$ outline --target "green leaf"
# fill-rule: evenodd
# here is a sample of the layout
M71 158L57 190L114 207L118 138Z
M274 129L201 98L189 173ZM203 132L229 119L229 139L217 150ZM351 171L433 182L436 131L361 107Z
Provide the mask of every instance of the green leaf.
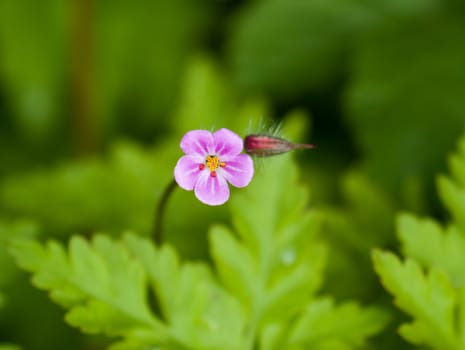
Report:
M458 152L449 157L449 166L451 174L450 176L439 176L438 183L439 193L442 201L451 214L456 224L463 230L465 230L465 166L464 168L465 160L465 137L462 137L458 146Z
M346 324L340 324L337 330L329 331L325 339L316 337L312 340L305 338L302 334L311 334L313 326L311 321L306 321L306 305L314 305L312 297L321 286L326 254L326 248L316 236L320 229L321 217L319 211L307 209L308 194L306 188L299 183L296 166L289 156L268 158L262 163L258 164L252 184L231 197L231 206L233 229L222 226L215 226L210 231L211 250L218 276L227 290L240 301L247 315L246 334L246 349L252 349L254 344L259 344L261 350L302 349L307 343L324 348L324 344L337 344L361 346L367 337L377 332L385 323L384 313L373 314L353 305L339 309L330 304L325 311L329 323L341 316L350 316L354 321L354 328Z
M11 243L11 251L20 267L33 273L33 283L39 288L48 290L52 299L67 309L66 320L72 325L88 333L99 333L126 338L131 338L134 333L151 333L151 344L165 341L167 337L166 327L153 315L147 302L146 274L137 260L131 257L123 245L112 241L107 236L98 235L90 243L80 237L75 236L70 240L68 252L58 242L51 241L45 245L31 240L16 240Z
M0 220L0 288L10 283L18 275L18 270L7 250L7 245L11 240L18 239L32 238L38 236L39 228L37 224L29 220L20 220L10 221Z
M449 178L444 176L439 176L438 183L439 191L442 201L448 210L451 214L457 224L462 230L465 229L465 221L464 217L465 209L465 189L456 182Z
M209 269L204 264L194 263L181 264L174 250L165 244L162 248L157 249L146 240L132 236L126 236L125 241L129 249L145 268L157 297L163 317L170 325L170 331L175 338L177 343L182 344L187 348L200 349L242 349L244 320L244 316L240 304L216 284Z
M457 350L464 347L456 330L455 315L459 306L464 303L459 301L457 293L446 275L443 271L433 268L426 275L415 260L408 258L403 264L394 254L375 250L373 256L375 268L385 288L395 296L395 302L398 307L413 317L413 321L402 325L399 332L409 341L416 345L429 345L435 349L448 350ZM459 312L463 316L463 309Z
M309 230L307 235L309 239L316 233L318 226L314 221L307 227L310 221L307 215L316 215L304 211L308 198L308 191L304 186L298 183L298 178L297 168L288 155L284 155L276 158L267 158L266 162L258 163L258 168L252 183L248 188L232 198L231 205L233 222L237 232L251 250L258 254L267 254L275 243L274 239L279 240L279 244L286 244L301 235L303 230Z
M335 305L333 300L329 298L323 298L314 300L308 304L304 312L297 321L291 332L290 344L297 344L301 343L313 349L324 349L328 348L341 349L349 349L358 348L364 345L366 338L380 331L384 326L387 321L387 316L385 312L375 308L363 308L354 302L347 302L337 306Z
M16 240L11 243L11 250L19 266L33 273L33 283L39 288L48 290L52 299L67 310L65 321L87 333L100 333L121 339L111 349L130 350L158 346L171 350L184 350L191 349L214 350L218 349L237 350L243 349L244 318L242 309L238 302L216 283L209 269L205 264L181 263L175 251L168 244L158 249L148 240L127 234L122 241L114 241L103 235L95 235L91 242L75 235L70 241L68 250L53 240L45 245L31 240ZM148 303L152 298L155 309Z
M206 264L181 264L174 250L166 245L158 249L148 240L127 234L122 242L114 241L103 235L97 235L89 242L78 236L72 238L67 252L59 243L52 241L44 245L32 240L15 240L11 245L11 250L19 266L33 273L33 283L39 288L48 290L52 299L67 310L66 321L86 333L100 333L121 338L119 342L112 345L112 349L129 350L158 345L170 350L193 349L213 350L217 349L242 350L244 322L242 309L239 304L216 283ZM156 315L149 304L148 289L153 291L161 315ZM228 343L224 345L224 339L228 339Z
M320 218L315 212L304 212L307 195L306 190L296 183L297 175L295 166L288 157L283 156L267 160L257 172L253 182L247 189L238 193L231 199L232 215L235 229L241 240L237 240L229 230L216 228L211 231L212 253L215 259L218 272L223 283L228 286L230 291L241 299L255 317L273 319L290 317L308 296L320 286L324 261L324 248L315 242L314 236L319 226Z
M415 259L424 266L428 268L436 268L444 270L451 280L454 286L458 288L465 287L465 234L456 227L451 226L447 229L442 228L438 223L431 219L418 219L412 215L404 214L399 216L397 221L398 235L402 243L404 255L408 256Z
M249 311L252 306L253 301L258 291L256 290L256 277L258 273L258 268L257 263L251 253L235 238L230 229L223 226L215 226L210 231L210 237L212 249L212 254L215 260L217 270L220 276L223 285L244 304Z
M453 214L454 219L446 228L431 218L420 219L410 214L398 215L397 224L398 235L402 243L402 250L407 257L404 263L392 254L376 251L372 254L376 270L387 290L395 296L396 304L413 318L412 322L401 326L400 331L404 338L417 345L426 345L436 349L463 349L465 345L465 308L464 291L465 281L464 277L465 263L465 233L462 226L460 202L464 194L455 190L461 190L464 184L464 168L462 163L465 146L463 139L460 144L459 154L452 156L450 163L452 178L442 176L438 181L441 197ZM421 264L426 271L421 270Z

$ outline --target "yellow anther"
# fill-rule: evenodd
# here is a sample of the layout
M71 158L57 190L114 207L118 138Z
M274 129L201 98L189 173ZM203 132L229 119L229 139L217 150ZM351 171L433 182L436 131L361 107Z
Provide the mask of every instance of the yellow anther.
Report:
M216 170L220 164L219 159L217 156L213 155L210 155L206 157L206 165L210 170L212 172Z

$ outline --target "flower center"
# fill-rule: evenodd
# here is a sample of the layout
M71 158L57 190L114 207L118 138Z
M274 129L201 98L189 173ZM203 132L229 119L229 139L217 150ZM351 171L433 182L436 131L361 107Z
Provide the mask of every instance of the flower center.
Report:
M217 156L213 155L208 155L206 158L205 162L206 166L211 170L209 171L215 171L218 167L219 163L219 159Z
M199 169L202 170L206 167L209 169L212 177L216 177L216 169L219 167L225 167L226 163L220 161L218 156L214 155L208 155L205 160L205 163L199 165Z

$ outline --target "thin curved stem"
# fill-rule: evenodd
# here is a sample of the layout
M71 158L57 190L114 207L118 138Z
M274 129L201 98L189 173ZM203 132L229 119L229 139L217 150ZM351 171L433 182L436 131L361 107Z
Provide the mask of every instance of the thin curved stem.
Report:
M172 180L165 189L160 198L157 206L156 207L154 219L154 225L153 236L154 240L157 245L161 245L163 241L163 222L166 207L167 203L177 184L173 177Z

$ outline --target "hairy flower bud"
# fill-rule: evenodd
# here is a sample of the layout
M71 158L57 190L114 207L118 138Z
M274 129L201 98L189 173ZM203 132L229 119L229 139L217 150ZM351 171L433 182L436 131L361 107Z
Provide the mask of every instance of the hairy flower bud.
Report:
M277 155L288 152L295 149L311 149L315 147L314 145L310 144L295 144L284 139L279 137L267 135L254 134L256 135L247 135L244 140L244 148L246 153L252 155L260 157L266 157L270 156Z

